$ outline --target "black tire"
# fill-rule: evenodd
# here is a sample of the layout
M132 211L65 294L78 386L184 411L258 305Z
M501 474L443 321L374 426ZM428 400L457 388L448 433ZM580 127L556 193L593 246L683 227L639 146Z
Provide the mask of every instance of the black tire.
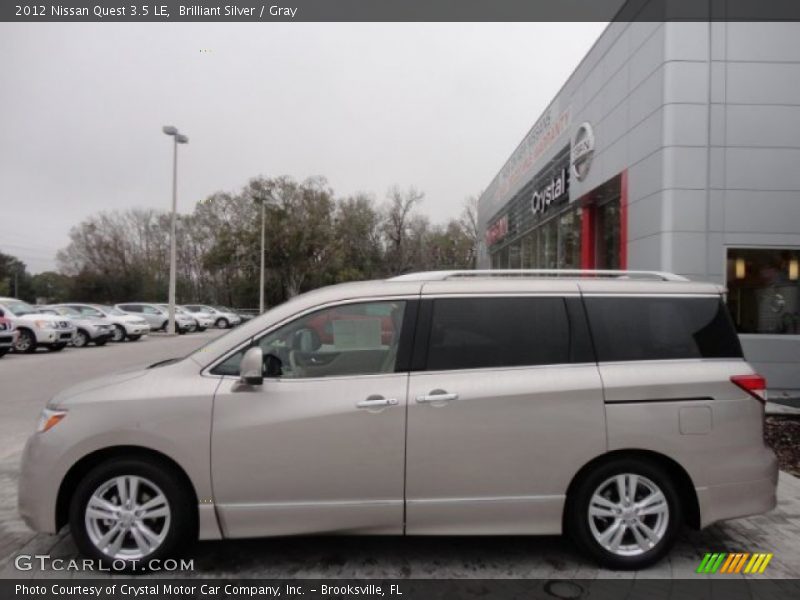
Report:
M127 334L125 328L118 324L114 324L112 336L111 341L116 342L123 342L126 338Z
M77 348L82 348L88 345L90 341L90 337L88 333L82 329L78 329L73 340L73 346Z
M656 563L670 550L683 524L683 512L675 484L665 470L653 462L634 458L620 458L599 465L580 480L568 499L565 525L569 534L578 546L601 565L609 569L630 570L641 569ZM633 531L644 537L642 528L625 524L624 515L617 517L589 517L590 502L596 491L612 478L622 474L633 474L640 478L634 494L633 503L637 502L637 494L643 494L647 485L654 484L666 499L667 513L663 533L655 544L639 554L626 556L609 550L596 539L592 529L592 522L597 531L606 523L610 529L614 522L622 523L624 546L638 545ZM654 515L632 516L634 524L639 518L653 531L661 528L654 526L658 517Z
M4 357L9 351L9 348L0 348L0 358Z
M15 352L28 354L36 352L37 344L35 336L32 331L21 327L14 347Z
M58 344L53 344L47 347L48 351L53 352L59 352L63 350L66 346L68 344L64 343L56 343Z
M107 338L102 338L104 339L99 339L94 342L95 346L100 347L104 346L110 340Z
M71 499L69 511L69 526L77 547L84 556L94 559L105 565L113 565L116 570L124 560L125 570L146 570L148 562L174 556L184 545L195 540L197 536L197 521L193 495L183 482L184 478L172 467L147 458L115 458L99 464L86 474L78 484ZM86 507L94 492L115 477L134 476L153 482L166 497L170 515L168 525L163 520L144 521L153 530L158 530L159 522L166 530L166 535L161 543L155 549L139 558L121 556L114 560L98 548L92 541L86 522ZM132 534L126 532L122 547L136 545ZM140 494L148 489L141 483L139 489Z
M127 338L131 341L137 341L143 336L136 334L138 335L128 335Z
M215 325L218 328L223 329L227 329L229 326L229 321L225 318L224 317L220 317L220 318L216 320Z

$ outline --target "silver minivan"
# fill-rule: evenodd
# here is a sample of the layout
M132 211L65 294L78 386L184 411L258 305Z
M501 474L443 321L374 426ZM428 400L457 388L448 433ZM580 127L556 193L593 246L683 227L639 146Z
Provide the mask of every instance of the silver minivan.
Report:
M81 384L52 398L25 448L19 494L20 513L33 530L54 533L68 524L80 550L89 557L133 565L170 555L190 540L320 533L424 535L569 534L581 549L608 568L641 569L666 554L684 524L699 529L717 521L770 511L776 503L777 460L763 440L765 382L744 359L719 286L658 272L467 271L408 274L391 280L342 284L301 295L183 357Z

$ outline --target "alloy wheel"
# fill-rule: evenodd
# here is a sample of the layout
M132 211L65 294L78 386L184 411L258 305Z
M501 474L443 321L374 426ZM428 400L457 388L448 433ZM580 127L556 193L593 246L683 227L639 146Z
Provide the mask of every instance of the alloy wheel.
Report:
M114 325L112 332L112 341L116 342L120 342L124 340L126 334L124 329L119 325Z
M607 479L597 487L591 497L588 510L589 528L596 542L607 551L619 556L638 556L650 551L664 538L669 522L669 505L663 491L651 480L641 475L630 473L623 473Z
M78 331L75 335L73 342L73 347L80 348L86 346L88 343L88 337L86 333L82 331Z
M148 479L137 475L124 475L110 479L99 486L90 497L84 511L86 531L91 542L101 553L113 559L131 560L140 559L153 553L162 545L170 529L171 511L167 497L157 485Z
M21 353L25 353L30 352L33 346L34 342L33 334L32 334L26 330L21 330L14 346L15 351Z

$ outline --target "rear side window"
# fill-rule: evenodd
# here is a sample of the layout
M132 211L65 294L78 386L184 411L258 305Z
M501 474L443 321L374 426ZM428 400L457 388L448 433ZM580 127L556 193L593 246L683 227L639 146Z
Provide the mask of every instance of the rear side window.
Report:
M586 297L585 303L597 354L598 361L619 361L712 358L742 358L742 349L727 310L720 297L663 297Z
M564 298L541 298L513 297L508 298L450 298L434 300L430 335L427 353L427 370L449 370L570 363L569 323Z

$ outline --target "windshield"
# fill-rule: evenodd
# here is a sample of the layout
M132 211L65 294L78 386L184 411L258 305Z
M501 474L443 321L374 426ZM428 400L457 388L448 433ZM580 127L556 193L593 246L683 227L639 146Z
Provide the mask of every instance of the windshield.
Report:
M25 302L19 301L11 301L4 304L7 308L13 315L17 316L21 316L31 314L37 314L37 310L33 307Z
M55 307L51 309L46 310L51 310L58 314L62 315L79 316L81 315L80 311L70 307L65 307L59 306L61 307Z
M108 315L120 316L124 316L126 313L116 308L108 306L101 306L103 307L98 307Z

